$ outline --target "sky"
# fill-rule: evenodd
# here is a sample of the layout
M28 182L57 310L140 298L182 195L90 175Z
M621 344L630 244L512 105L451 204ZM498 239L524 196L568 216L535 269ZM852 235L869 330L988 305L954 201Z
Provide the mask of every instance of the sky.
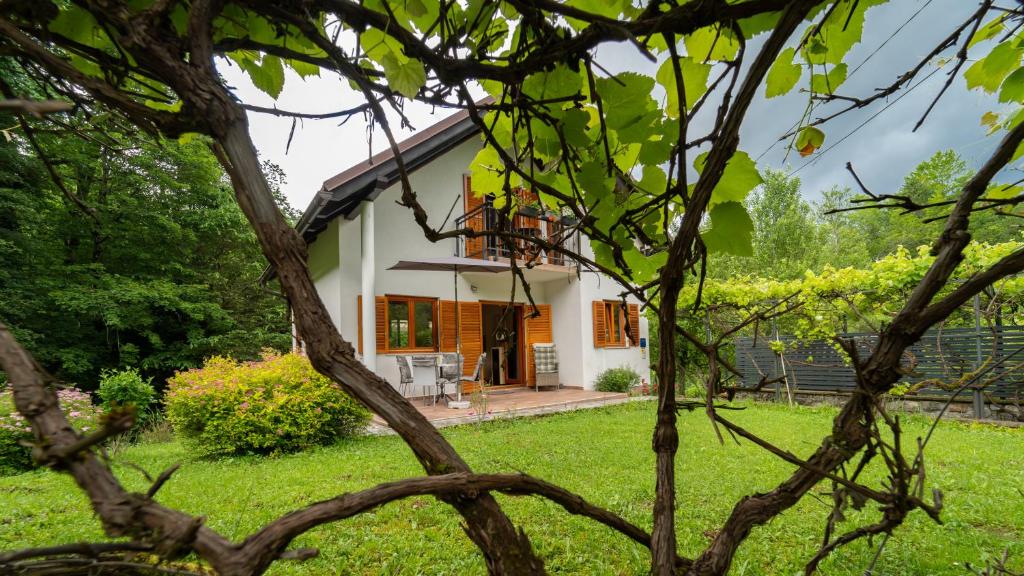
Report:
M845 166L850 161L865 184L875 193L896 192L907 173L939 150L954 149L974 168L981 165L997 144L999 136L988 136L979 121L984 112L1001 108L995 97L979 91L967 91L961 73L918 132L911 131L946 79L951 62L939 67L931 63L911 86L864 109L851 112L821 126L827 137L822 150L804 159L777 139L799 121L807 105L807 94L795 90L784 96L766 100L762 87L751 106L740 134L740 148L757 160L759 168L786 168L801 178L803 196L812 201L833 185L856 187ZM889 84L914 65L978 7L973 0L894 0L868 11L863 40L846 58L851 74L838 93L862 98ZM370 132L366 118L356 115L340 126L338 120L299 120L289 147L292 119L250 112L250 132L262 157L279 165L287 175L283 192L294 207L304 210L325 179L366 159L371 149L375 153L387 146L382 131ZM336 111L362 103L362 97L336 76L303 80L289 71L284 90L276 102L257 90L237 68L222 62L220 69L238 98L244 103L312 113ZM595 59L611 72L633 70L653 75L658 65L648 61L630 44L602 45ZM405 110L415 129L424 129L453 112L412 103ZM748 61L760 46L763 36L748 44ZM399 139L412 135L412 130L400 130ZM952 57L955 49L942 55Z

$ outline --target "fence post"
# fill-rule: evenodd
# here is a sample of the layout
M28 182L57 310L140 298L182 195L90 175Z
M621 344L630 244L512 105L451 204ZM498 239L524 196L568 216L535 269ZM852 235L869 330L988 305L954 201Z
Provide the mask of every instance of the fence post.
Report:
M773 375L774 378L778 378L779 374L784 371L784 366L781 365L781 355L777 353L775 355L775 371ZM782 395L781 382L777 380L774 384L774 400L777 402L781 402ZM774 317L772 320L773 336L772 335L774 341L779 341L779 334L777 321Z
M980 370L983 363L981 322L980 299L979 294L975 294L973 298L973 304L975 324L975 342L976 348L975 371ZM973 390L973 407L975 419L982 419L984 416L984 397L980 388L976 387Z

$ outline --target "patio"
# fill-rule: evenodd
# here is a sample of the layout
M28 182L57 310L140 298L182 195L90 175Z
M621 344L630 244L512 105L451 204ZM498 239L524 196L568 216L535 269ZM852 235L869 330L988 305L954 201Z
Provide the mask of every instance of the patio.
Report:
M493 391L488 393L487 406L488 414L482 419L489 420L538 415L618 404L630 401L627 394L569 388L535 391L531 388L519 388ZM481 421L481 417L472 408L462 409L449 408L443 402L436 405L423 405L423 399L411 399L414 405L437 428ZM375 415L370 424L368 432L378 434L392 433L384 421Z

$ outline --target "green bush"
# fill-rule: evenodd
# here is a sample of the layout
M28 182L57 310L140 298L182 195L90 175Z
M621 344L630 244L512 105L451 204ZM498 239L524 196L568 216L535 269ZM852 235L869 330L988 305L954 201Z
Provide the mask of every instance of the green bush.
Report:
M29 423L15 408L11 390L0 390L0 475L16 474L32 468L31 449L21 442L32 442L33 436ZM71 425L81 432L87 433L99 425L101 410L93 404L89 395L76 389L62 389L57 392L61 408Z
M201 368L178 373L169 380L165 400L166 415L176 433L194 448L206 453L264 453L299 450L314 445L328 444L343 436L362 431L369 419L369 412L341 390L340 386L315 371L304 356L293 354L281 355L267 351L260 361L239 363L229 358L213 357Z
M155 392L150 380L144 380L137 369L129 368L118 371L112 370L103 372L97 393L104 411L108 412L119 407L134 406L136 411L136 427L142 425L150 418L151 414L149 410L155 398Z
M619 366L621 367L608 369L597 376L596 383L596 389L600 391L609 392L628 392L632 387L640 384L640 376L633 368L626 366Z

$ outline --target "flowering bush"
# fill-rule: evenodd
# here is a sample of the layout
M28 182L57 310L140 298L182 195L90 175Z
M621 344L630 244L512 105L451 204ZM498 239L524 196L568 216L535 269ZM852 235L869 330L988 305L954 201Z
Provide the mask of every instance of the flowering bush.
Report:
M8 390L0 390L0 475L14 474L32 468L31 449L21 444L32 440L32 432L28 421L15 409L12 392ZM76 389L62 389L57 392L61 408L71 425L80 432L87 433L99 425L101 410L93 404L89 395Z
M229 358L213 357L201 368L178 373L169 380L165 400L166 414L176 433L199 450L210 453L262 453L298 450L309 446L331 443L340 437L358 432L367 424L370 415L361 405L344 393L338 385L315 371L305 357L297 354L281 355L267 351L260 361L239 363Z

